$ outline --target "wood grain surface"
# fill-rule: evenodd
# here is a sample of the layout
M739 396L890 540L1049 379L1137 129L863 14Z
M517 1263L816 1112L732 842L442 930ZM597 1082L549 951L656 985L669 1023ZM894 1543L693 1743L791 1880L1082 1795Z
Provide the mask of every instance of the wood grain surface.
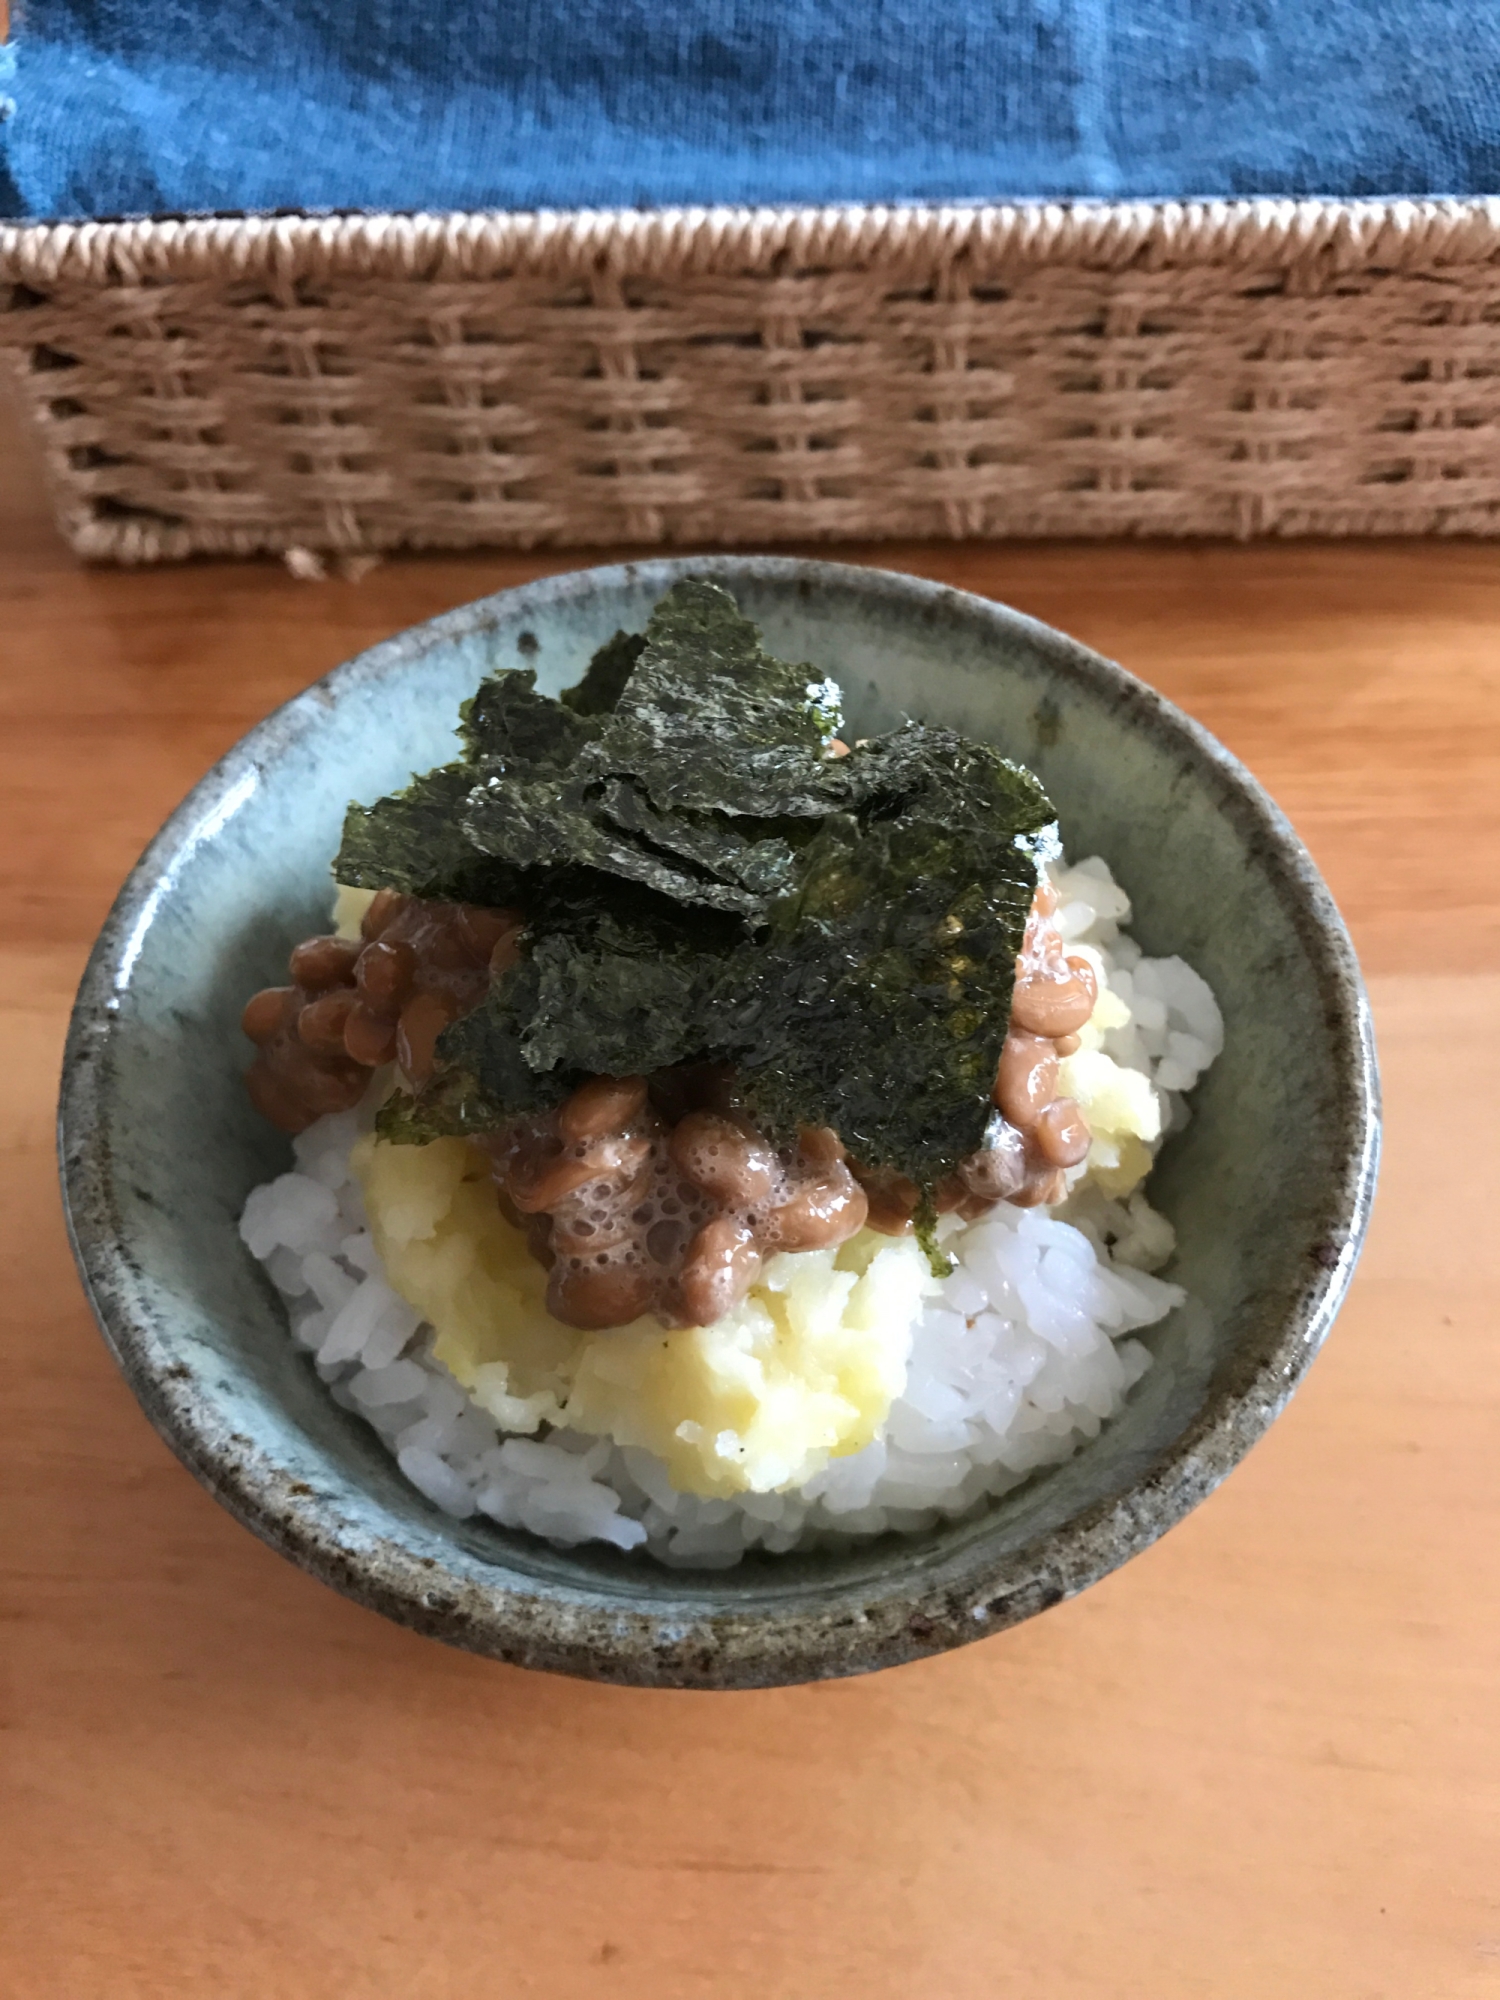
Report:
M1500 956L1500 552L1466 545L887 547L854 553L1006 599L1116 656L1211 727L1268 783L1309 842L1348 916L1372 982L1388 1099L1388 1149L1374 1229L1349 1305L1293 1407L1219 1493L1156 1547L1076 1601L964 1652L853 1683L725 1697L618 1691L525 1674L441 1649L339 1599L261 1547L200 1491L149 1430L93 1328L64 1243L51 1150L56 1071L73 984L117 885L151 832L210 762L274 704L365 644L441 609L579 558L503 554L390 561L362 581L298 582L270 563L114 574L80 570L57 543L14 431L0 428L0 963L5 1396L0 1485L0 1993L12 2000L140 1996L598 2000L1080 2000L1460 2000L1500 1993L1500 1463L1496 1339Z

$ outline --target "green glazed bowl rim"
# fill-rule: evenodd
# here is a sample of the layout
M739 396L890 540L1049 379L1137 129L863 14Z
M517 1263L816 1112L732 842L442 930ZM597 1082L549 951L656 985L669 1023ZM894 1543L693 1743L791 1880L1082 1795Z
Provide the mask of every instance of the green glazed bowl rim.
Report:
M1006 606L908 574L787 557L724 555L670 558L563 573L476 600L393 636L334 669L255 726L204 777L162 827L122 886L83 972L66 1044L58 1120L62 1190L73 1252L102 1333L150 1421L189 1470L257 1536L339 1591L413 1629L486 1655L524 1665L641 1685L750 1688L867 1671L941 1651L1008 1627L1078 1592L1149 1545L1215 1488L1282 1410L1321 1345L1349 1285L1371 1209L1380 1148L1379 1084L1367 998L1346 928L1308 853L1264 788L1208 731L1123 669L1063 634ZM956 609L1024 642L1056 678L1107 696L1124 727L1147 731L1188 765L1249 843L1311 964L1325 1003L1323 1029L1340 1092L1337 1159L1309 1240L1288 1247L1302 1274L1292 1303L1259 1350L1259 1363L1212 1393L1194 1419L1123 1494L1098 1501L1014 1552L986 1551L981 1540L937 1580L893 1572L887 1590L866 1580L824 1592L816 1605L694 1606L683 1572L661 1570L659 1589L629 1598L500 1571L484 1582L468 1560L445 1575L391 1532L372 1551L351 1547L324 1499L224 1431L188 1370L166 1365L141 1299L143 1273L121 1231L111 1192L111 1039L134 945L185 855L212 838L235 800L291 731L312 725L338 695L433 647L493 624L496 610L533 620L566 600L625 584L663 591L687 573L797 588L853 590L931 618Z

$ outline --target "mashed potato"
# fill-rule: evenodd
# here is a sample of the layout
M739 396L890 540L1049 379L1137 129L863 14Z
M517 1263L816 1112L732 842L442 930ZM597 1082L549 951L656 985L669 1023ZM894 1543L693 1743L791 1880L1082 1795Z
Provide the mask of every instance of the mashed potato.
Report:
M341 884L336 886L332 915L335 935L346 941L357 941L361 935L361 922L377 892Z
M505 1431L533 1432L545 1423L566 1425L657 1453L678 1489L712 1498L800 1485L832 1459L857 1451L879 1433L904 1385L913 1332L923 1299L937 1287L917 1243L863 1232L838 1249L775 1255L743 1302L712 1327L665 1330L652 1318L603 1332L582 1332L562 1325L545 1310L546 1275L497 1208L484 1156L464 1139L407 1147L365 1137L352 1158L388 1281L435 1329L433 1353Z
M1161 1097L1147 1075L1114 1061L1102 1048L1106 1034L1131 1022L1127 1004L1109 988L1103 960L1094 950L1074 944L1070 948L1094 965L1099 991L1093 1014L1078 1036L1082 1047L1059 1064L1058 1092L1077 1101L1093 1136L1080 1181L1097 1185L1110 1199L1123 1199L1145 1179L1153 1164L1154 1148L1162 1133Z

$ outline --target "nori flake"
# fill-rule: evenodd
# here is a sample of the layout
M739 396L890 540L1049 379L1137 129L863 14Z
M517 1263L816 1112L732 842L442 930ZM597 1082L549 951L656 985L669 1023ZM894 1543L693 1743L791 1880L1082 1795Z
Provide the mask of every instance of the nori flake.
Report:
M763 650L756 627L740 614L728 592L708 582L689 580L678 584L660 601L648 625L645 646L625 684L590 766L639 781L657 807L773 817L792 815L821 816L838 781L824 754L840 725L838 689L809 666L795 666L776 660Z
M580 716L598 716L613 710L646 643L646 634L631 634L618 630L593 656L582 680L561 694L560 702Z
M492 772L513 770L518 774L563 773L587 743L599 734L599 723L536 692L533 669L509 669L487 677L473 696L461 705L459 735L469 762Z
M478 853L465 834L461 814L474 780L473 766L459 761L415 778L405 789L366 808L354 803L348 808L333 876L341 885L373 889L391 887L420 897L503 906L513 901L522 887L517 870Z
M732 1028L752 1107L769 1130L787 1133L808 1122L833 1124L854 1156L871 1166L892 1166L926 1187L980 1145L992 1107L990 1094L1009 1015L1014 965L1037 882L1035 857L1007 831L951 827L904 815L861 827L853 818L832 819L806 854L800 888L773 912L769 939L751 958Z

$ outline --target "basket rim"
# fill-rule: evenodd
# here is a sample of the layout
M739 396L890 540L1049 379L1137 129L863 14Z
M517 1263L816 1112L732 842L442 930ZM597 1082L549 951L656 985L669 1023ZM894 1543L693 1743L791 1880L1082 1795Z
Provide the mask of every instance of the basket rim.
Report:
M1500 196L1456 198L1249 198L1241 200L1024 202L892 206L738 207L234 215L0 224L0 281L20 286L73 282L119 286L194 277L339 275L413 279L487 278L515 269L560 274L610 267L660 274L765 268L780 261L848 267L977 258L1115 269L1135 264L1235 267L1259 261L1330 264L1335 268L1471 265L1500 259Z

